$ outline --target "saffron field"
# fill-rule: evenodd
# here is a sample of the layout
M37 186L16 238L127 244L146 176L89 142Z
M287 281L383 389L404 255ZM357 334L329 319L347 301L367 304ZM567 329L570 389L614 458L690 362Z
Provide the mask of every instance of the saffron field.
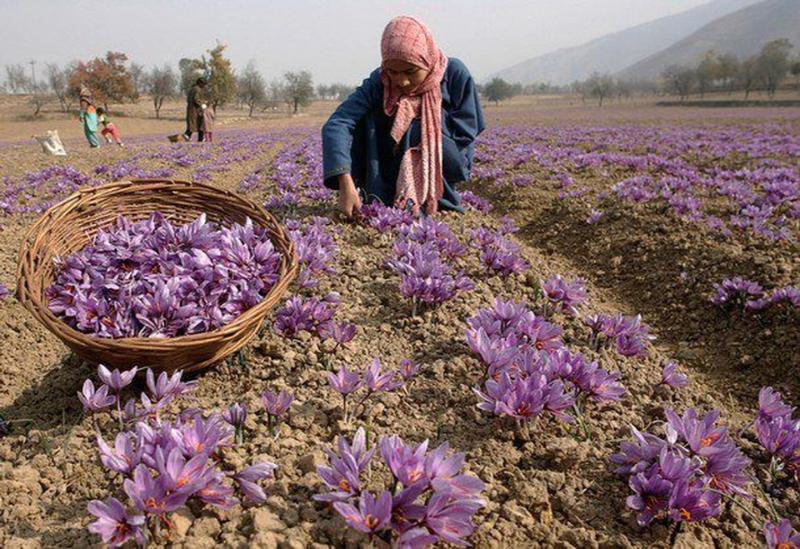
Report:
M297 547L473 545L480 547L787 547L800 545L800 381L800 113L773 109L712 111L637 106L626 109L567 108L543 114L504 106L487 110L488 129L478 140L472 181L462 188L467 212L420 220L381 206L367 206L357 224L334 216L335 195L322 186L319 124L223 130L214 144L169 144L160 136L130 137L125 148L105 147L93 152L69 140L67 158L46 157L33 143L0 143L0 280L3 284L0 367L0 544L5 547L87 546L99 543L191 547ZM140 177L188 179L240 192L271 210L293 235L302 268L299 278L249 346L231 359L198 375L170 378L85 365L33 319L14 298L16 254L25 230L42 212L82 186ZM63 259L64 269L49 293L51 310L77 329L101 337L128 335L167 337L212 329L233 319L274 282L275 256L256 230L208 226L202 218L184 228L156 218L136 224L121 220L82 255Z

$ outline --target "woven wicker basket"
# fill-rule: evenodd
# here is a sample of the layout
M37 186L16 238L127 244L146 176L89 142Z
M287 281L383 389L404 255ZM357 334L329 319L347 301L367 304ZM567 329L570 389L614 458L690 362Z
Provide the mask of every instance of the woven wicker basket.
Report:
M29 230L21 247L18 268L18 299L45 327L58 337L77 355L90 362L121 368L135 366L150 367L157 371L194 371L210 366L240 349L256 334L269 310L278 302L297 273L297 259L289 236L273 217L257 205L234 193L203 184L166 180L134 180L112 183L98 187L80 189L61 203L48 210ZM200 213L205 213L209 221L224 225L244 222L248 217L256 224L266 228L275 248L282 254L279 280L262 301L225 326L205 333L165 339L151 338L95 338L71 328L48 310L45 289L51 285L56 275L53 259L75 253L90 243L98 230L111 224L119 214L135 221L144 219L157 210L172 222L181 225L195 220Z

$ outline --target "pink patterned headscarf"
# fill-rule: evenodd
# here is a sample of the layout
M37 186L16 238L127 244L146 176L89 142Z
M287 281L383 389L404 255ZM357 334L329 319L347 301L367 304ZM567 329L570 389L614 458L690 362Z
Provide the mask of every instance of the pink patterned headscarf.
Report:
M438 200L443 194L441 112L441 84L447 64L447 59L436 44L430 31L426 25L413 17L401 16L391 20L384 30L381 42L382 61L401 60L429 71L428 75L422 83L408 95L392 88L390 79L384 67L381 71L381 78L384 88L384 110L387 115L395 117L391 133L392 137L398 144L414 119L419 117L421 125L421 141L419 145L406 151L400 165L395 196L395 206L404 207L409 199L413 201L415 214L422 208L427 215L437 212Z

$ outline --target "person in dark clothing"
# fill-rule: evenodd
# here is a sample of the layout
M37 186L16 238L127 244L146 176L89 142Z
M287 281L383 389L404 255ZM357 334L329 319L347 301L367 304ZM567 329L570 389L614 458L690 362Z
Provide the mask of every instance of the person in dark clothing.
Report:
M203 91L207 84L207 80L203 77L199 77L190 89L187 96L187 110L186 117L187 127L184 136L185 141L190 141L193 133L198 133L198 141L203 141L204 137L203 128L204 119L203 114L207 106Z
M390 21L383 33L381 44L382 64L332 114L322 129L324 182L327 187L339 190L339 208L346 217L357 216L363 200L375 200L431 215L440 209L461 210L456 184L469 179L474 151L474 141L485 127L476 86L466 66L458 59L445 57L436 45L428 28L421 21L403 15Z

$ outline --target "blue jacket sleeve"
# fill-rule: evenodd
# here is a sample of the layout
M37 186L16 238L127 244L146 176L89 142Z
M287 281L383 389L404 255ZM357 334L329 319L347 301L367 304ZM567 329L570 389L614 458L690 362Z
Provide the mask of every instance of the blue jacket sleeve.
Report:
M449 105L447 111L443 117L443 168L445 179L452 183L469 180L474 152L474 142L477 137L485 128L484 120L476 87L474 81L465 65L458 59L450 58L448 64L448 83Z
M445 118L447 127L442 129L455 143L460 150L472 144L480 133L485 129L485 125L478 95L474 81L466 66L459 60L455 58L450 58L448 63L450 103L448 114Z
M354 130L359 121L369 112L381 104L381 86L379 73L377 69L339 106L324 125L322 129L323 171L326 185L337 188L338 184L330 178L351 172L351 150Z

